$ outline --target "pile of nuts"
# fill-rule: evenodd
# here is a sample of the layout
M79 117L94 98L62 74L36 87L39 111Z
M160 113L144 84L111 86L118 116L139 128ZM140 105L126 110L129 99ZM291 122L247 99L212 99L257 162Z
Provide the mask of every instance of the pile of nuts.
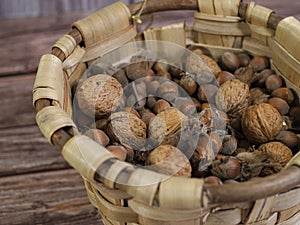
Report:
M275 73L270 67L269 58L262 56L251 56L245 53L239 53L225 52L217 62L198 48L191 48L191 54L187 56L184 65L172 64L163 59L150 61L143 55L134 55L127 64L120 65L117 69L103 68L95 66L89 71L88 78L79 83L75 97L78 109L74 115L76 121L82 132L109 150L119 159L162 173L173 176L199 177L204 178L206 183L218 183L236 181L244 181L259 176L267 176L280 171L299 149L299 138L296 131L300 123L299 116L300 109L298 97L294 91L286 86L283 78Z

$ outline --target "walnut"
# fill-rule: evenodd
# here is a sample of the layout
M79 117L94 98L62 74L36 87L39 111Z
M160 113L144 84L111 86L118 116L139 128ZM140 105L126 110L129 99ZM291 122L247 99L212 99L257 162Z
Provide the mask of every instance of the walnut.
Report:
M143 148L145 143L146 137L146 133L147 127L145 123L139 118L135 115L131 113L122 111L114 113L108 118L107 128L106 132L112 141L115 141L120 143L126 147L130 147L134 150L139 150Z
M123 94L123 90L121 84L114 78L110 76L103 74L100 74L90 77L82 82L78 89L76 95L79 107L85 114L89 116L98 118L104 115L106 115L113 111L117 109L121 100Z
M187 58L186 66L187 72L194 74L198 74L201 72L205 71L209 71L216 76L217 76L218 73L221 72L221 68L220 68L215 60L210 57L199 52L194 52L194 54L190 54Z
M191 175L192 169L189 161L185 155L177 148L173 146L169 145L161 145L152 151L149 155L146 161L146 165L150 166L148 168L154 171L165 174L174 176L178 176L191 177Z
M164 110L159 113L150 121L148 129L148 132L150 139L154 140L159 143L161 143L164 139L169 137L171 136L181 129L182 123L183 121L187 119L187 117L177 109L172 107L171 107Z
M267 158L267 163L271 166L267 166L262 169L260 176L267 176L278 172L290 161L293 156L291 149L289 148L285 145L279 142L268 142L270 143L261 144L257 150L259 152L266 153L268 157ZM276 164L274 165L272 167L272 164ZM275 165L278 164L277 166Z
M245 83L237 79L232 79L234 80L229 80L222 84L217 93L215 97L216 104L217 108L224 111L228 113L228 116L233 117L237 117L241 116L242 112L248 107L249 103L250 94L248 85Z
M249 141L258 144L273 140L275 139L282 129L283 123L283 119L278 110L269 104L265 103L254 105L247 108L247 109L243 115L242 120L242 129L244 134Z

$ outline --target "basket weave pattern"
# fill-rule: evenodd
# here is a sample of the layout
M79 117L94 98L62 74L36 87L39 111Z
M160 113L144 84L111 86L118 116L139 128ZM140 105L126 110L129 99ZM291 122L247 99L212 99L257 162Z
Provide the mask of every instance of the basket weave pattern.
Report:
M183 46L191 45L204 47L217 59L226 51L239 52L246 51L251 54L264 55L272 58L272 69L284 77L288 86L300 93L300 51L294 46L300 46L300 22L293 17L281 18L271 10L253 3L245 4L238 0L224 1L220 0L198 1L169 0L165 1L149 0L146 4L138 3L128 7L120 2L111 5L73 24L71 32L63 36L54 44L51 54L46 54L41 58L33 90L33 103L37 112L36 120L42 132L49 142L62 149L62 155L83 177L90 202L99 210L105 224L184 225L248 224L265 225L293 225L300 224L300 154L296 155L283 171L269 177L256 179L238 184L225 184L220 187L205 185L202 179L172 177L166 180L164 175L142 169L138 169L128 163L118 161L111 153L87 137L80 134L72 119L72 95L83 74L93 60L135 39L170 41ZM195 11L193 27L185 27L184 23L172 24L160 28L143 30L143 35L139 35L136 27L141 7L143 14L159 11L188 9ZM170 31L177 34L170 37Z

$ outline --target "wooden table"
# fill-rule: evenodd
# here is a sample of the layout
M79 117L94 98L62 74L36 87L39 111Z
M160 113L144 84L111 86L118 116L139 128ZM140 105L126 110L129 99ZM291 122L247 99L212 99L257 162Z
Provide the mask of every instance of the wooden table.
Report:
M41 55L49 52L51 47L59 37L70 30L70 23L86 15L82 13L53 17L18 19L9 19L0 21L0 53L1 57L0 64L0 103L1 107L0 118L0 224L90 224L103 224L96 210L88 201L82 180L78 173L67 164L61 156L59 150L51 146L41 134L35 123L35 112L33 108L31 92L38 63ZM264 1L264 4L274 9L283 16L295 15L300 19L300 1L283 2L278 0L274 1Z

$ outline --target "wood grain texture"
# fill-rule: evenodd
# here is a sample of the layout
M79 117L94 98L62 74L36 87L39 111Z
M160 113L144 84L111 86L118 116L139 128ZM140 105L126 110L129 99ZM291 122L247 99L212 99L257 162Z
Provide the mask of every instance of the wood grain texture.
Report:
M95 208L89 203L82 179L75 170L71 169L45 173L39 173L20 176L15 176L0 178L0 224L3 225L40 224L47 225L53 224L68 225L66 224L78 225L87 224L92 225L94 224L103 225L100 218Z
M0 177L4 176L28 173L40 171L46 171L62 169L67 168L71 168L61 155L60 150L50 145L46 139L40 132L38 127L34 125L30 126L16 127L5 129L0 129Z

